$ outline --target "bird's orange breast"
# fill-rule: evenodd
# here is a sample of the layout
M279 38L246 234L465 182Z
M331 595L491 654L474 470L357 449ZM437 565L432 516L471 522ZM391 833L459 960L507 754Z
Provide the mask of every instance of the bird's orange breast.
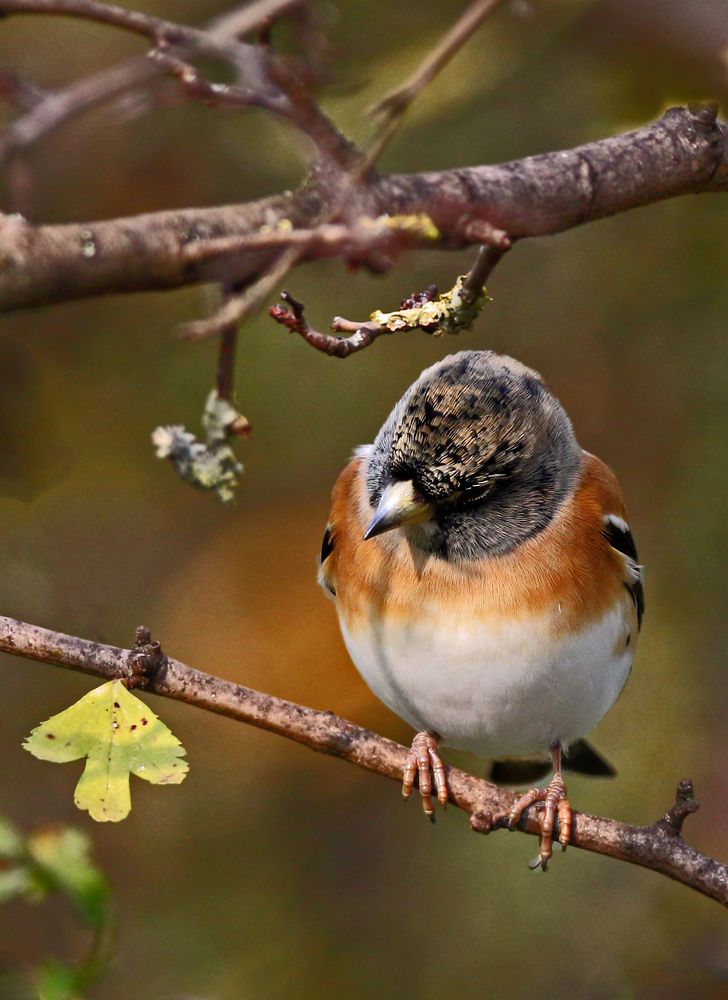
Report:
M446 616L446 620L507 620L527 616L548 617L555 630L571 631L601 617L615 602L625 598L625 565L622 556L610 547L603 533L603 517L609 513L624 517L624 505L616 479L610 469L596 458L584 452L581 476L573 494L561 504L546 528L505 555L457 563L423 553L412 547L401 529L364 542L363 533L372 514L361 473L366 459L358 455L343 471L334 487L330 522L334 546L321 571L324 578L336 592L337 609L349 629L356 629L358 623L382 617L420 620L431 615Z

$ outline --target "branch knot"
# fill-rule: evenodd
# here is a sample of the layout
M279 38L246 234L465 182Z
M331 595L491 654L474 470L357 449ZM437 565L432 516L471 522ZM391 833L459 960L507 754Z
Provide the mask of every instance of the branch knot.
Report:
M128 657L129 675L121 680L127 690L140 689L147 689L162 667L166 665L167 659L162 650L160 642L152 639L151 632L144 626L140 626L136 629L135 641Z
M694 798L694 787L691 779L682 779L677 786L675 803L656 824L670 834L681 837L684 820L699 809L700 803Z

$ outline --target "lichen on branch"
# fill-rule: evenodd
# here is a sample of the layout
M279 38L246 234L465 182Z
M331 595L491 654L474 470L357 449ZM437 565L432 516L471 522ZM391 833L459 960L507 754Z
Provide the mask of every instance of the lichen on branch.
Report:
M199 489L215 493L226 504L234 499L239 477L244 472L244 466L238 459L230 443L235 437L249 437L250 424L229 400L221 398L216 390L212 390L207 398L202 417L205 440L201 441L182 425L159 425L152 433L151 438L158 458L169 460L181 478Z
M470 328L485 304L492 301L484 286L477 295L469 292L465 286L468 275L460 275L452 288L441 294L434 287L431 296L414 296L406 301L400 309L387 313L376 309L370 316L371 321L393 332L404 329L420 329L435 336L446 334L455 335Z

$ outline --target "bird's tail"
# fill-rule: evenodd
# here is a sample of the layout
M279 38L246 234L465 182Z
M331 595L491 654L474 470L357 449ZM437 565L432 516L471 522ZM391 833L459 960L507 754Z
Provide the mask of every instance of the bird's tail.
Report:
M489 780L499 785L519 785L536 783L551 772L551 765L549 761L537 759L514 759L510 760L497 760L492 763L489 774ZM584 740L577 740L569 746L562 759L563 770L598 777L610 778L616 775L616 769L589 744Z

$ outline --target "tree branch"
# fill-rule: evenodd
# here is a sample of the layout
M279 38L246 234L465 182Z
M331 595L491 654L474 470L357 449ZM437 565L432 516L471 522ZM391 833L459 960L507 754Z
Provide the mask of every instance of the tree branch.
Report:
M219 310L209 318L186 324L182 329L183 336L191 340L199 340L218 334L222 334L230 328L234 328L252 314L260 310L266 300L297 261L301 253L297 246L293 245L283 251L271 267L254 284L250 284L239 293L228 296Z
M291 331L297 333L313 348L329 356L345 358L368 347L382 335L390 335L396 332L395 327L374 319L358 322L335 316L331 323L333 333L348 333L345 338L319 332L310 326L306 318L304 305L288 292L282 291L280 297L286 306L275 305L269 308L270 317ZM485 291L485 282L506 251L497 246L482 246L479 251L473 266L463 280L459 296L466 311L459 325L456 316L450 315L451 327L450 334L469 327L474 319L478 304ZM415 293L401 303L401 309L406 310L424 306L428 302L438 299L439 293L436 285L431 285L424 292ZM442 332L440 326L431 320L426 324L413 318L412 322L400 325L400 329L425 329L427 333Z
M187 94L210 103L260 107L288 119L313 141L321 157L340 167L349 166L353 159L359 159L358 150L343 136L312 99L302 91L295 77L280 60L275 59L267 48L239 41L244 19L222 19L209 30L193 27L95 0L0 0L0 15L23 14L38 14L70 16L116 27L148 38L152 42L151 60L157 67L179 80ZM201 54L214 54L228 61L236 73L236 85L212 83L203 79L197 69L187 58ZM134 86L145 78L141 69L127 62L128 71L122 66L120 79L123 94L125 85ZM0 155L18 151L18 135L11 122L9 143L0 137ZM264 5L256 4L258 17L266 17ZM268 11L278 12L279 4L268 4ZM238 29L231 36L231 28Z
M130 679L132 685L284 736L317 751L338 757L365 769L400 782L407 752L402 746L328 712L314 710L193 669L172 658L163 656L144 629L142 646L153 653L148 664L140 655L140 639L133 649L123 649L56 632L0 616L0 651L40 662L49 663L107 679ZM637 827L582 813L573 813L572 846L654 870L728 907L728 867L686 845L680 834L683 818L696 808L690 788L684 781L678 790L678 801L665 817L649 827ZM470 815L472 829L482 834L505 827L517 794L451 767L448 771L449 800ZM529 809L519 827L526 833L537 835L540 830L535 816Z
M28 149L72 119L96 107L132 93L142 86L149 88L160 78L160 74L152 61L145 57L130 59L76 81L61 90L52 91L39 100L23 114L4 127L0 133L0 162L11 160L13 156ZM205 30L215 40L233 39L244 36L268 18L278 16L301 4L304 0L258 0L210 21Z
M116 27L147 37L156 43L162 38L166 38L171 42L179 43L185 40L184 30L161 18L94 0L2 0L0 11L3 15L18 14L42 14L70 16Z
M0 217L0 312L102 294L172 288L229 278L231 266L239 282L248 283L266 271L279 251L233 251L212 261L190 262L185 250L194 242L199 250L206 240L253 237L285 220L293 230L315 228L323 218L344 222L388 213L429 215L441 235L428 246L453 249L484 241L484 229L504 241L549 235L643 205L684 194L728 191L728 125L716 120L715 107L671 108L661 119L640 129L569 150L535 156L504 164L407 175L377 175L354 187L324 168L315 169L299 191L245 204L155 213L114 220L57 226L36 226L14 217ZM340 248L312 244L300 259L309 260L340 253Z
M388 94L369 110L371 114L380 120L380 126L367 152L362 169L366 170L375 163L399 127L410 106L470 38L487 16L500 6L503 0L477 0L470 2L461 16L440 41L426 56L407 80Z

